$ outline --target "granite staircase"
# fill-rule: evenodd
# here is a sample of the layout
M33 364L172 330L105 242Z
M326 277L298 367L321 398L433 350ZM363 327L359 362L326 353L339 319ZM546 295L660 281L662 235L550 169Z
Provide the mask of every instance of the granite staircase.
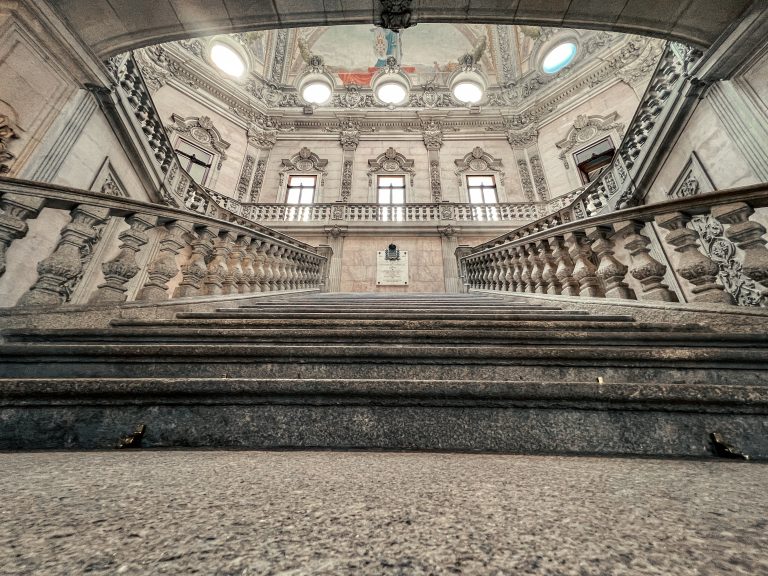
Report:
M719 332L694 324L637 322L633 317L564 310L544 302L481 294L306 294L264 298L253 304L207 312L184 312L169 320L113 320L109 329L4 330L0 350L0 449L109 448L139 424L146 425L143 447L307 448L502 451L529 453L637 454L661 456L703 456L713 454L712 432L754 457L768 458L768 336Z

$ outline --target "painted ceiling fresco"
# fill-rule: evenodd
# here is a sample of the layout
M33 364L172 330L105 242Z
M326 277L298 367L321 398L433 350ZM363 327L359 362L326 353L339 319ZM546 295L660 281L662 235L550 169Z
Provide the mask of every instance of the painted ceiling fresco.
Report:
M397 34L381 28L364 25L298 29L294 41L297 45L302 37L313 53L323 57L328 70L337 75L341 83L367 86L377 70L385 65L387 56L395 56L404 71L408 73L415 84L443 84L458 65L458 59L464 54L472 51L481 41L490 44L493 26L480 25L420 24ZM491 78L495 78L495 64L490 50L486 48L481 63L484 70ZM289 69L289 78L299 74L304 64L296 48Z

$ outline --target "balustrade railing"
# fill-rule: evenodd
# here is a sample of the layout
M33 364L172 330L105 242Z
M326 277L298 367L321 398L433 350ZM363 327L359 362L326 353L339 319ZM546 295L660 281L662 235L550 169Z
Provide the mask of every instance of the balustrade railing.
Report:
M21 241L27 233L27 220L37 218L44 208L69 212L70 220L63 228L51 255L42 254L37 266L38 278L15 305L58 305L67 302L81 281L86 270L101 265L104 281L93 289L87 301L120 303L127 300L154 301L190 296L237 294L321 288L328 268L326 255L318 255L315 248L261 226L256 228L164 206L58 186L0 177L0 276L6 271L6 252L13 242ZM128 226L116 237L120 242L117 255L102 262L92 261L96 255L111 253L109 249L97 250L105 226L114 219L123 219ZM149 249L151 257L144 269L138 264L137 253ZM127 286L138 274L140 282ZM11 306L13 302L2 302L1 306Z
M515 237L532 234L567 223L634 205L638 199L640 175L646 167L645 159L651 154L649 143L656 141L662 130L672 123L672 119L683 111L684 105L691 102L687 88L697 88L696 80L688 74L689 67L701 56L700 52L681 45L669 43L662 55L634 117L612 161L593 182L580 191L575 191L550 202L539 219L515 230ZM480 250L508 242L513 236L504 234L476 248Z
M461 273L467 288L523 293L647 300L721 303L745 306L767 306L768 253L764 236L767 229L753 217L754 211L768 207L768 186L764 184L728 191L717 192L656 204L621 210L528 233L522 231L509 234L506 242L458 255Z

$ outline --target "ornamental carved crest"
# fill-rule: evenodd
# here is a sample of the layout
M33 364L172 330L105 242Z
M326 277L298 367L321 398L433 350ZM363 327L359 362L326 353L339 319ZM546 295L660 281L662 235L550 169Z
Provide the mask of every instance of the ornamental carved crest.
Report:
M581 115L577 116L566 138L555 144L561 151L559 158L563 161L565 168L569 168L569 164L567 156L570 151L578 146L589 142L601 133L614 130L622 136L625 127L623 123L617 122L618 116L617 111L605 116L592 115L594 116Z
M220 161L227 160L226 150L230 147L230 143L223 139L210 118L206 116L185 118L175 113L171 115L172 124L168 127L170 131L174 131L182 134L186 134L202 145L217 152L220 156Z

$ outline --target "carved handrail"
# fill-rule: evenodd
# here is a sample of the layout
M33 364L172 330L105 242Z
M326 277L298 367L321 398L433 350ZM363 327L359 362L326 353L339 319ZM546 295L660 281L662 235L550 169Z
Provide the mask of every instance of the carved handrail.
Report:
M750 219L755 210L768 207L768 185L761 184L621 210L559 225L530 233L520 230L510 233L495 245L461 249L457 254L467 287L478 289L631 299L724 303L765 307L768 278L768 252L764 238L765 228L758 222ZM658 228L669 230L664 239L658 237ZM670 252L678 252L677 257L668 257Z
M171 207L49 184L0 177L0 274L5 273L5 253L13 242L23 239L27 231L27 220L39 217L43 208L69 211L72 220L63 228L54 252L37 264L38 279L16 305L58 305L69 301L74 289L93 290L88 302L123 302L130 297L137 300L161 300L186 296L230 294L315 288L322 287L328 268L328 250L321 254L313 247L260 225L219 219ZM118 255L108 262L96 262L102 266L104 283L97 287L83 286L82 277L90 261L84 262L83 255L92 256L102 239L103 230L116 219L124 219L129 227L117 236L121 242ZM151 240L154 257L144 269L138 265L136 255ZM176 261L183 251L190 254L186 263L179 268ZM141 271L140 285L133 285L129 294L128 284ZM178 286L172 291L167 283L180 274ZM105 248L99 254L109 254ZM155 230L151 237L146 233Z
M668 43L663 53L636 112L611 162L595 180L574 197L568 205L550 211L537 220L516 230L528 235L534 234L538 231L628 206L634 203L639 189L637 183L645 166L642 161L649 152L648 143L653 142L661 131L678 112L679 104L685 100L684 87L695 82L687 74L689 66L702 54L682 45ZM506 234L478 246L477 251L505 242Z

